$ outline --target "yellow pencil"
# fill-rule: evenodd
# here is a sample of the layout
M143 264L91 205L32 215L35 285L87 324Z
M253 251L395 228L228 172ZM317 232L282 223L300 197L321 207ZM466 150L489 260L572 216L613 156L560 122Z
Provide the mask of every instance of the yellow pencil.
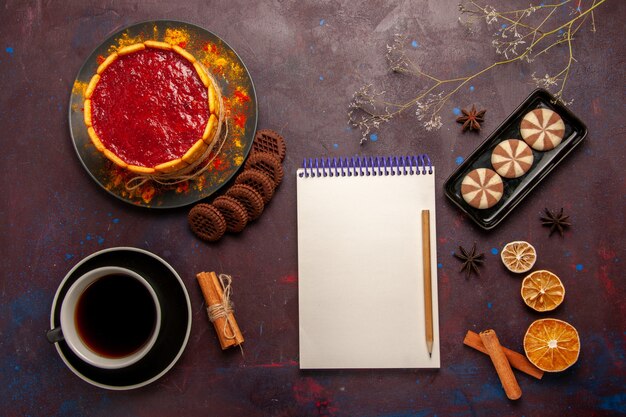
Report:
M431 265L430 240L430 223L429 210L422 210L422 251L424 279L425 321L425 326L426 340L429 356L432 356L433 342L433 322L432 299Z

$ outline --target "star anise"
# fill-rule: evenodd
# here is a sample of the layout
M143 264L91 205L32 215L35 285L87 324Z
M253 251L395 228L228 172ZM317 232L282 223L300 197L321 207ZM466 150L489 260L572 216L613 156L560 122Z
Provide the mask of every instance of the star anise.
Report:
M460 245L459 248L460 253L454 253L454 256L463 262L462 266L459 272L465 271L467 280L471 275L473 271L476 275L480 275L478 268L484 261L484 253L477 253L476 247L476 243L474 243L472 248L469 252Z
M564 229L571 226L568 220L570 215L564 215L562 207L558 213L556 211L552 212L547 208L545 208L545 216L541 216L542 225L550 227L550 237L557 230L562 238L564 233Z
M456 123L463 123L462 130L464 132L467 130L471 130L480 131L481 127L480 123L484 122L484 117L486 110L477 111L474 104L472 105L472 109L468 111L464 109L460 111L464 114L456 119Z

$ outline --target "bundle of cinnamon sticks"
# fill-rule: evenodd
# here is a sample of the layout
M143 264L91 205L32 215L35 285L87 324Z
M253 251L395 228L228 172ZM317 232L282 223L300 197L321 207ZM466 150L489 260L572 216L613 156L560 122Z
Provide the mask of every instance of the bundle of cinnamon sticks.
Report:
M238 346L242 344L244 340L243 336L235 319L230 300L230 281L225 289L223 279L219 279L215 272L199 272L196 277L206 302L208 315L216 330L220 345L223 350L234 346ZM229 280L231 278L226 276Z

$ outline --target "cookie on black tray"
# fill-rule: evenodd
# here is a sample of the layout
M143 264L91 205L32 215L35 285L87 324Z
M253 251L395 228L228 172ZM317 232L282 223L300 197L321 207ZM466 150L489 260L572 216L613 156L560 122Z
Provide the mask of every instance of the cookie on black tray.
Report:
M490 169L486 168L477 168L468 173L463 179L461 187L461 194L466 203L475 208L480 209L484 209L492 207L499 202L503 195L503 182L501 177L497 173Z
M206 241L213 242L218 240L224 235L227 226L226 221L220 211L215 207L209 204L201 203L193 207L190 211L188 217L188 222L193 233L201 239Z
M523 118L520 125L520 133L525 142L534 149L538 151L548 151L557 147L561 142L565 133L565 126L563 121L559 114L547 108L538 108L527 113Z
M499 175L505 178L517 178L527 173L533 164L534 158L531 148L523 141L516 139L508 139L499 143L492 152L491 157L492 166Z

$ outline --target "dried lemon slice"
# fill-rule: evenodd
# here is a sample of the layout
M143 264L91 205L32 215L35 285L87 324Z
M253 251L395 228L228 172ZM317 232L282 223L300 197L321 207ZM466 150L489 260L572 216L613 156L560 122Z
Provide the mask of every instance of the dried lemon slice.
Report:
M530 243L523 241L514 241L506 244L501 252L501 259L505 266L512 272L521 273L529 271L535 263L537 257L535 249Z
M565 294L565 289L561 281L558 276L551 272L546 270L539 270L533 272L524 278L521 289L521 295L527 305L537 311L541 312L554 310L563 301Z
M541 319L532 323L529 327L524 337L523 341L525 353L530 362L542 370L548 372L558 372L567 369L577 361L580 351L580 339L577 331L570 323L556 319Z

